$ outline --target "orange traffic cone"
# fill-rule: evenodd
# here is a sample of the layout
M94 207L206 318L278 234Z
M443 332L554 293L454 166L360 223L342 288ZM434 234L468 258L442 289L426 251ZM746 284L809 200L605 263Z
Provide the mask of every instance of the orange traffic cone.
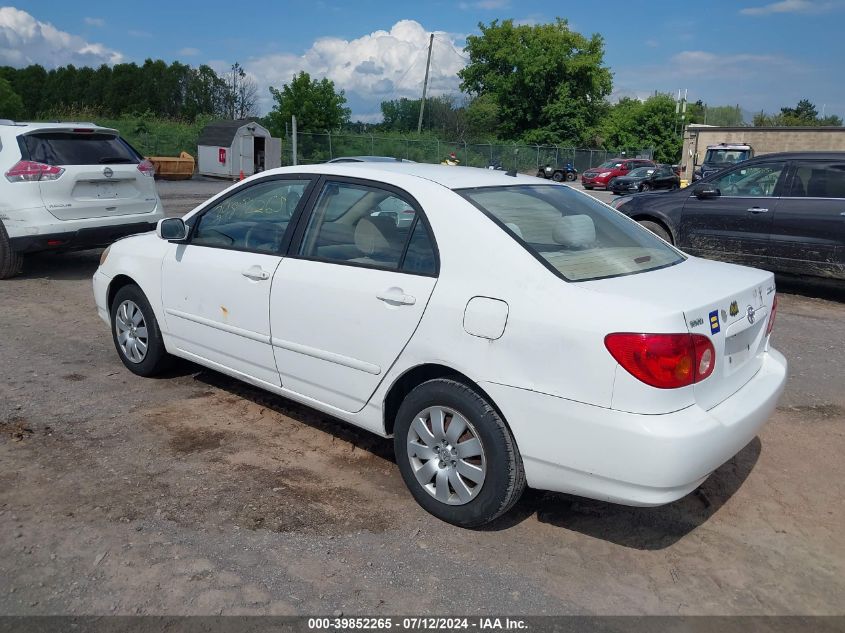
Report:
M240 181L244 180L244 174L243 170L240 170L239 179Z

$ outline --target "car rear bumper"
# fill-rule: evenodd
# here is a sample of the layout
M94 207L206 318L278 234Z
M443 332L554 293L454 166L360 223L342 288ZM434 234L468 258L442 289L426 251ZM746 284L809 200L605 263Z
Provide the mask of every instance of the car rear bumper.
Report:
M82 228L70 231L42 234L24 235L10 238L11 249L17 252L27 253L51 250L74 250L108 245L122 237L155 230L156 222L143 221L126 224L120 224Z
M697 488L712 472L746 446L773 412L785 385L787 362L779 352L770 348L758 373L736 393L712 409L705 410L695 405L669 414L656 415L634 414L598 407L518 388L483 382L483 387L501 409L513 432L524 462L528 484L535 488L568 493L627 505L654 506L672 502Z

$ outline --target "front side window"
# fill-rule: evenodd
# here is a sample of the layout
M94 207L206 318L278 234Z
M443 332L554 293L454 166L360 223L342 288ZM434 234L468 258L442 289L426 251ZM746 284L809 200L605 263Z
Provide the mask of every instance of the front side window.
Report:
M456 191L496 221L506 231L516 238L530 252L548 267L569 281L583 281L638 273L674 265L684 260L683 256L636 223L593 199L567 187L548 185L518 185L512 186L469 189Z
M845 163L829 163L817 161L798 162L787 196L793 197L845 198Z
M327 182L320 193L303 236L299 251L300 256L321 260L433 275L436 267L432 241L425 226L412 204L400 194L373 186L349 183Z
M239 191L218 203L198 218L198 223L190 242L195 245L245 250L278 255L282 245L282 240L295 211L310 181L306 180L272 180L255 184Z
M720 192L721 196L748 197L774 197L777 185L785 168L785 162L774 162L738 168L714 178L711 182Z

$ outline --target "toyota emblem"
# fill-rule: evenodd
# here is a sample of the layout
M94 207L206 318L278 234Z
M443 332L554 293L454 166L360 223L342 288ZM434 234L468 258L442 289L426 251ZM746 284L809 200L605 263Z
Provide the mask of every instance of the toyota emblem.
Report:
M103 170L103 174L106 178L110 178L112 177L114 172L113 171L110 167L105 167Z
M755 311L753 307L748 305L747 310L747 318L749 322L749 323L753 324L755 320Z

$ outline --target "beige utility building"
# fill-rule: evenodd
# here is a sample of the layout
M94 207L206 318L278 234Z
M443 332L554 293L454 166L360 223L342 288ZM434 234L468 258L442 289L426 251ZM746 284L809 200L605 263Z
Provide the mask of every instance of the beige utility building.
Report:
M721 143L750 145L755 156L777 152L798 151L845 151L845 127L722 127L699 124L690 124L685 129L681 161L682 179L691 179L694 169L702 164L707 146Z

